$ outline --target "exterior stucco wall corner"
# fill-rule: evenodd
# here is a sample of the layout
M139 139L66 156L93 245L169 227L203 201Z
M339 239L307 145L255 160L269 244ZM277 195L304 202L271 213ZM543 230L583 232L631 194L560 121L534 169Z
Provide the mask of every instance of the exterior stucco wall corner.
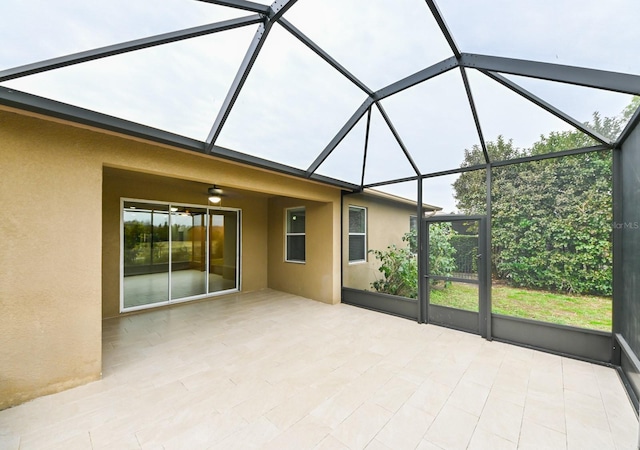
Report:
M0 386L0 408L6 408L42 395L52 393L98 379L101 371L101 211L102 165L97 154L87 150L91 145L87 131L0 110L2 152L0 158L3 174L0 178L0 201L10 212L0 224L3 246L0 256Z

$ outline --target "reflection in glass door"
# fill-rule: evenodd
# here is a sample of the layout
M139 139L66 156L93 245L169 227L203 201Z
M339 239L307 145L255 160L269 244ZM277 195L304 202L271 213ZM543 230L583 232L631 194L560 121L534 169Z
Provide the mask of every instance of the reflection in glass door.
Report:
M177 299L206 294L206 209L180 206L173 206L171 216L171 299Z
M160 205L135 202L125 202L123 214L123 257L124 261L123 294L123 308L130 308L162 302L167 302L169 298L169 216L168 205Z
M238 211L219 210L215 211L211 210L209 218L209 292L216 292L238 288L238 274L237 267L238 245Z

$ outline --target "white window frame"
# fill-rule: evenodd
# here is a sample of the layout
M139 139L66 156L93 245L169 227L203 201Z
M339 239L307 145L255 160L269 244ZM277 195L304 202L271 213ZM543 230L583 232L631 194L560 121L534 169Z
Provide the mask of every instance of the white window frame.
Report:
M364 211L364 232L351 232L349 229L350 218L348 218L348 241L347 256L349 264L367 263L368 247L367 235L368 227L368 212L366 207L364 207L353 205L348 205L348 212L350 215L351 209L358 209ZM351 260L350 257L349 252L351 236L364 236L364 259Z
M284 217L285 225L284 223L285 233L284 258L285 262L299 264L305 264L306 262L306 207L302 206L295 207L287 208L286 207ZM288 241L290 236L303 236L304 238L305 256L304 260L293 259L289 259L289 254ZM289 211L299 211L301 210L305 212L305 231L301 233L299 232L289 232Z

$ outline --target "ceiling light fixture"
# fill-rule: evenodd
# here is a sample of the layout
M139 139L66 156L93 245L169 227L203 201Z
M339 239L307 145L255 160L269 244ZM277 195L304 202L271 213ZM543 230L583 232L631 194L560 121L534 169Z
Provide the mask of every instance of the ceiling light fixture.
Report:
M208 193L209 195L208 200L212 203L216 204L221 202L223 195L224 197L223 190L215 185L208 189Z

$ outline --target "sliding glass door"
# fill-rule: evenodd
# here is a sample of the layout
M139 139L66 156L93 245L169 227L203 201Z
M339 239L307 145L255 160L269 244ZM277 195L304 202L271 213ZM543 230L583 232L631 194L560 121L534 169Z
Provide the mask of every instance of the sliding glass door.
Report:
M188 300L239 289L239 246L240 210L159 203L135 200L122 200L122 246L121 311L128 311Z

